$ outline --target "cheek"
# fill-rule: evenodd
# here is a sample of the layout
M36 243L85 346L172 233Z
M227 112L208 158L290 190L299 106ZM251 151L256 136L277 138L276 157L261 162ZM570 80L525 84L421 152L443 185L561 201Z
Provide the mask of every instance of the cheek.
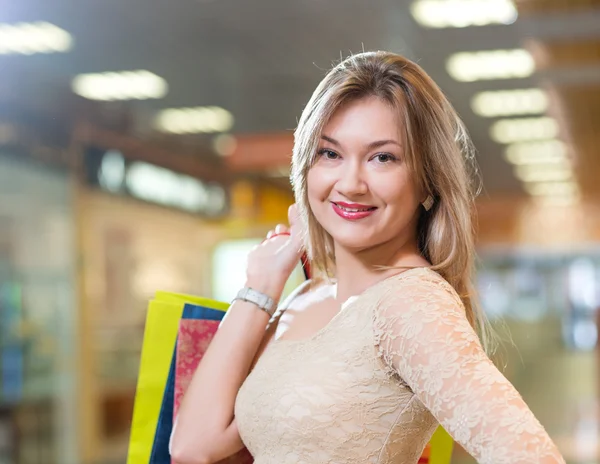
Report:
M318 172L318 169L312 169L307 176L307 197L309 206L314 216L318 223L323 224L327 222L327 206L326 202L329 197L330 190L328 182L325 176Z
M311 169L307 176L307 186L306 184L307 192L307 197L310 209L315 213L315 210L318 205L319 200L319 195L317 185L318 187L318 182L315 182L315 177Z
M408 203L412 204L417 196L415 188L407 177L406 175L390 175L388 176L378 176L376 180L370 183L370 188L373 193L387 204L390 205L405 205Z
M321 201L327 197L328 188L327 185L328 184L326 178L320 173L318 168L314 168L309 171L307 178L307 190L309 201Z

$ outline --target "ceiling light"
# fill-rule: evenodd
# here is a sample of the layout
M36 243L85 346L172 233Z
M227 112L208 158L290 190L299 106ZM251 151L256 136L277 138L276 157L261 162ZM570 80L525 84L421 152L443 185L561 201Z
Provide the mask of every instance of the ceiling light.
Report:
M533 183L525 184L525 190L539 202L551 205L560 205L564 206L576 203L580 200L581 194L577 184L571 181L565 182L551 182Z
M558 206L570 206L574 205L578 203L580 199L580 193L572 195L564 196L544 196L536 197L536 202L541 203L545 205Z
M234 136L227 134L221 134L216 136L213 140L213 149L221 156L231 156L235 151L237 147L237 142Z
M551 164L565 160L569 161L568 151L566 145L559 140L544 140L544 141L517 143L508 145L505 152L505 157L508 162L517 165L521 165L545 163Z
M521 166L525 170L534 171L539 170L543 171L548 169L555 170L567 171L571 171L572 165L570 161L566 159L556 160L544 161L540 160L535 163L530 163L516 164L518 170Z
M512 24L517 18L517 10L511 0L417 0L411 4L411 12L416 21L424 27L437 28L477 26L492 24Z
M572 180L573 176L571 165L549 164L545 165L526 165L516 166L515 171L515 176L524 182L560 182Z
M74 92L86 98L94 100L134 100L155 99L164 97L168 90L168 85L164 79L146 70L135 70L133 71L109 72L94 74L82 74L75 77L72 83L72 88Z
M66 31L48 22L37 22L31 23L0 24L0 55L17 54L22 54L29 55L39 53L55 53L68 51L72 46L73 41L71 35Z
M521 153L513 151L507 151L505 154L505 159L510 163L514 165L546 164L561 164L570 161L564 156L555 154L539 152L530 154L531 153Z
M510 119L500 120L494 123L490 130L490 136L496 142L505 144L524 141L537 140L553 139L558 135L559 129L557 121L549 117L540 117L538 118Z
M485 117L492 117L518 115L541 114L547 110L548 106L548 96L543 90L536 88L525 89L494 91L487 91L476 94L471 101L471 106L473 110L477 115Z
M447 62L447 71L455 80L463 82L471 82L479 80L484 80L518 78L523 78L532 75L535 70L535 63L530 53L523 49L513 49L511 50L498 50L471 52L461 52L451 55Z
M178 134L193 133L204 133L225 132L229 130L233 127L234 118L230 112L220 107L212 106L210 107L180 108L166 109L159 113L156 118L155 123L157 129L166 132Z
M567 181L565 182L551 182L529 183L524 185L525 190L532 196L570 196L579 194L579 189L577 184L572 181Z

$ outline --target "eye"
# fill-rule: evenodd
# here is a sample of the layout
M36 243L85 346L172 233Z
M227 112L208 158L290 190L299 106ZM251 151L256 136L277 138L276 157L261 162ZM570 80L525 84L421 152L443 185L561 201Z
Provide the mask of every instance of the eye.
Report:
M382 164L393 162L398 160L396 157L391 154L387 153L380 153L371 158Z
M339 158L339 155L335 152L331 150L327 149L322 149L318 151L318 155L323 158L329 160L335 160Z

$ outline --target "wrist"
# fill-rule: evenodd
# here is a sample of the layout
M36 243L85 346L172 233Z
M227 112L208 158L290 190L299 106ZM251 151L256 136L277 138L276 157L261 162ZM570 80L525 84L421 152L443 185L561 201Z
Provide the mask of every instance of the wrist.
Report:
M268 281L264 279L256 279L248 278L245 283L245 287L247 287L262 293L270 297L277 303L279 300L283 291L284 285L277 282L272 281Z
M268 295L255 289L249 287L245 287L239 291L234 301L239 300L245 301L253 304L265 312L271 317L273 316L277 308L277 302L272 298Z

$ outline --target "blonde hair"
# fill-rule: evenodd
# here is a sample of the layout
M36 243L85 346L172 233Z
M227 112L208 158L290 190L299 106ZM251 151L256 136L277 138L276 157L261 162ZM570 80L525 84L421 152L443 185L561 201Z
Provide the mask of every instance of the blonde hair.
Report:
M331 117L343 104L374 95L397 110L405 129L405 159L413 175L417 189L434 198L435 203L429 211L422 210L418 224L419 250L437 272L456 290L464 305L469 322L479 333L482 340L486 344L485 318L475 301L471 275L475 260L473 218L474 208L473 201L479 187L473 181L477 172L472 144L465 128L457 113L439 88L420 66L401 56L387 52L366 52L349 57L334 67L318 85L302 114L295 132L291 177L297 205L307 227L306 244L313 270L332 277L335 269L335 261L332 238L319 224L310 209L307 196L307 175L316 158L322 130Z

